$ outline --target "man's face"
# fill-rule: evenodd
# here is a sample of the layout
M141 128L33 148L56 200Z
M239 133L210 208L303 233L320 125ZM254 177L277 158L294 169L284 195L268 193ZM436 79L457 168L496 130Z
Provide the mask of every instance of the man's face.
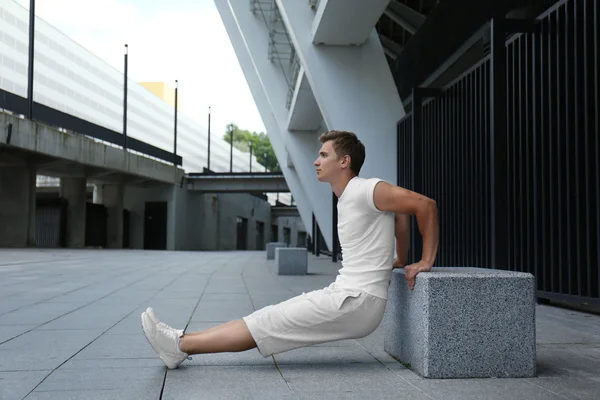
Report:
M319 157L315 160L314 165L316 167L317 177L320 182L331 182L343 169L343 158L338 157L333 147L333 141L326 141L322 146L319 152Z

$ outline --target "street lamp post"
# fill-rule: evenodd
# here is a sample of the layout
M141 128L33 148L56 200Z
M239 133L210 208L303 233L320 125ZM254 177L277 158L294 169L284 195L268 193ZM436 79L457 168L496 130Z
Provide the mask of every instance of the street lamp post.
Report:
M250 151L250 155L249 164L250 162L249 169L250 174L252 171L252 159L253 147L253 143L252 138L249 142Z
M128 44L124 44L124 85L123 108L123 132L124 138L123 147L126 151L128 146L127 133L127 105L128 85L127 87L128 81Z
M178 101L178 80L175 80L175 102L174 123L174 150L173 159L174 165L176 165L177 145L177 133Z
M208 122L208 151L207 168L210 172L210 157L211 137L211 108L209 105Z
M230 174L232 171L232 162L233 144L233 139L234 129L233 124L231 124L229 125L230 131Z
M267 152L264 152L264 156L265 168L265 172L267 172L267 163L268 165L267 158Z
M35 0L30 0L29 21L29 43L28 66L28 89L27 93L28 97L28 118L33 120L33 94L34 72L34 59L35 25Z

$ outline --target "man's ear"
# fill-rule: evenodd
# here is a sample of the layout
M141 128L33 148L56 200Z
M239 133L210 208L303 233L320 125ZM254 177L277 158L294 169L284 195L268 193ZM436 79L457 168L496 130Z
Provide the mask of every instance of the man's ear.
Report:
M344 157L343 155L343 159L342 163L344 167L350 167L350 165L351 159L349 155L345 155Z

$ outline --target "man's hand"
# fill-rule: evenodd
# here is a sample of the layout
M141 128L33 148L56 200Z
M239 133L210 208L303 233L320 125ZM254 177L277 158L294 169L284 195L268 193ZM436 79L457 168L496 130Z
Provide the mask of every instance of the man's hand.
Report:
M404 267L405 273L405 278L411 291L413 290L416 282L416 277L419 272L429 272L433 266L421 260L420 262L413 264Z

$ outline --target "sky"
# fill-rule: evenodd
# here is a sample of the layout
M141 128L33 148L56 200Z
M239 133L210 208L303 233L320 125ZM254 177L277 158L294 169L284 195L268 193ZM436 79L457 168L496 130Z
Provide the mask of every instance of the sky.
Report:
M225 125L234 121L240 128L259 132L265 129L228 36L213 0L36 0L36 15L55 27L118 70L123 71L123 50L125 42L129 45L128 76L136 81L159 81L174 85L175 79L179 81L178 95L181 113L206 125L209 105L211 109L211 132L225 131ZM17 0L21 4L29 10L29 0Z

